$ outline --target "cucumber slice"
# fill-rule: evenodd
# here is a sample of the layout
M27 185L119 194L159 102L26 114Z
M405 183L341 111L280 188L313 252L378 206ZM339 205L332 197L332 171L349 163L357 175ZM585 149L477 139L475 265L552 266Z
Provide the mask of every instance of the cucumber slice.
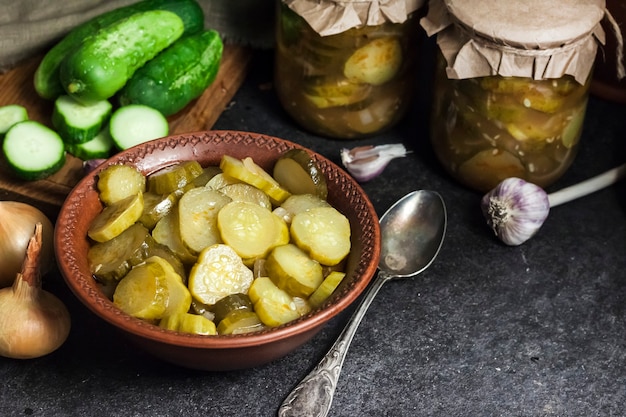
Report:
M13 125L7 132L2 145L3 153L7 162L17 177L27 180L35 180L44 178L60 170L65 162L65 152L63 140L55 131L36 121L28 120Z
M299 149L292 149L281 156L277 161L273 170L273 177L280 185L292 194L312 194L316 195L322 199L326 199L328 193L326 179L323 173L320 169L317 164L306 151Z
M55 101L52 116L52 124L67 144L78 144L87 142L94 138L99 133L109 120L112 112L112 104L107 100L101 100L88 105L82 104L71 97L67 95L61 95Z
M119 235L134 224L140 217L143 211L143 194L139 192L105 207L96 217L92 222L88 230L88 236L95 241L100 243L105 242Z
M110 124L110 130L111 136L116 147L121 150L124 150L139 144L155 139L167 136L169 132L169 126L166 117L156 109L144 105L134 104L121 107L115 111L111 117Z
M237 159L228 155L224 155L220 162L220 167L225 175L259 188L267 194L273 202L280 204L290 196L290 193L285 189L270 175L262 168L255 163L249 156L241 160Z
M4 135L14 124L24 121L28 120L28 114L26 108L20 105L13 104L0 107L0 135Z
M92 139L84 143L72 144L65 143L67 152L80 159L86 161L94 159L108 158L113 148L113 142L107 125Z
M285 291L290 295L305 298L312 294L322 283L324 278L322 268L318 261L312 259L301 249L293 244L286 244L274 248L266 260L265 264L265 268L269 277L276 286Z
M336 289L344 278L346 274L343 272L337 271L333 271L323 279L324 280L316 290L309 296L308 301L313 308L321 306Z
M108 206L129 196L145 192L146 186L146 179L144 175L134 167L129 165L115 164L109 166L98 174L98 180L96 185L99 192L99 197L102 202Z
M333 266L341 262L350 252L351 244L351 232L349 220L343 214L333 207L315 207L294 216L291 223L290 230L293 241L313 259L324 265Z

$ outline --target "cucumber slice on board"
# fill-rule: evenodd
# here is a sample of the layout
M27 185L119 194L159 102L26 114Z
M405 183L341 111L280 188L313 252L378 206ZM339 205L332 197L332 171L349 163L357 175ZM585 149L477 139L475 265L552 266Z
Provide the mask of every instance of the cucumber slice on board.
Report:
M62 95L55 100L52 116L52 123L56 130L67 144L78 144L87 142L94 138L102 129L106 124L111 116L112 108L112 104L107 100L98 101L87 105L80 103L68 95Z
M20 105L15 104L0 106L0 136L3 135L16 123L28 120L28 116L27 109Z
M122 150L127 149L131 147L151 140L167 136L169 132L169 125L165 116L157 110L148 106L136 104L121 107L115 111L111 117L110 124L110 130L111 136L116 147Z
M76 144L66 144L66 151L80 159L86 161L94 159L108 158L113 148L113 141L110 134L108 124L92 139L84 143Z
M8 164L16 176L25 180L36 180L44 178L60 170L66 160L63 140L55 131L36 121L28 120L13 125L6 133L2 146L3 154Z

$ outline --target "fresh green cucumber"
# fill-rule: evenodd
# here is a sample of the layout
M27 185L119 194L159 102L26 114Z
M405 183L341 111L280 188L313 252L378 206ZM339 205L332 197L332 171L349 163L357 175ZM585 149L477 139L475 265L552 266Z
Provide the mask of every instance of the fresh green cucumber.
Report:
M185 35L190 35L198 32L204 28L204 12L196 0L144 0L127 6L115 9L97 16L74 28L45 54L34 75L34 88L42 98L53 100L65 92L59 78L59 71L62 60L85 39L102 29L114 23L135 13L150 10L167 10L175 13L183 20L185 28Z
M28 120L28 113L26 108L20 105L15 104L0 106L0 136L4 135L13 125L19 122L23 121Z
M214 30L206 30L197 34L181 38L139 69L134 74L119 94L119 100L121 105L134 104L144 104L157 109L167 116L174 114L183 109L190 102L200 96L215 79L218 71L223 51L223 44L219 34Z
M67 93L83 104L108 99L123 87L136 70L178 39L184 31L183 23L179 16L172 12L161 10L153 10L134 14L105 28L86 40L66 56L60 66L60 79Z
M108 125L106 125L94 138L86 142L77 144L73 144L65 143L66 151L76 157L85 161L102 158L108 158L113 148L113 141L110 134Z
M71 97L67 95L61 95L55 101L52 116L52 122L55 129L61 136L66 144L79 144L87 142L94 138L102 129L108 121L112 112L112 105L110 101L106 100L97 101L91 104L82 104Z
M164 115L157 110L148 106L137 104L119 107L113 114L110 121L110 131L114 144L118 149L123 150L147 141L166 136L169 132L169 125L167 120Z
M44 125L34 120L27 120L13 125L7 132L2 145L3 154L8 164L17 177L26 180L36 180L44 178L58 171L65 164L65 152L63 140L56 132Z

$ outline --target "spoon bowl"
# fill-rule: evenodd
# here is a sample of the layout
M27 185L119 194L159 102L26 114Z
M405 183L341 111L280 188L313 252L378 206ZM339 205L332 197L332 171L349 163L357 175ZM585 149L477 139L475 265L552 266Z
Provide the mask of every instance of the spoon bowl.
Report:
M292 391L283 402L278 413L279 417L300 416L325 417L329 412L341 370L347 351L359 325L369 306L382 286L391 279L414 277L430 266L442 247L447 225L447 214L443 199L436 191L418 190L407 194L391 206L380 219L381 239L381 250L378 274L337 340L318 364Z
M434 260L442 245L446 224L446 213L444 204L439 194L429 191L421 190L410 193L392 205L380 219L381 233L381 254L379 264L380 274L389 274L396 278L410 277L418 274L425 270Z

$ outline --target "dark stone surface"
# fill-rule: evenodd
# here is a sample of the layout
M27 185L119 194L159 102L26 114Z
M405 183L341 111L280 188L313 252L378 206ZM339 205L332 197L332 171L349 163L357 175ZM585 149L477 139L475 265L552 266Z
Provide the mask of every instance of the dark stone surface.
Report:
M414 152L408 157L395 160L381 176L363 186L381 215L399 197L417 188L439 190L447 203L449 219L448 235L436 263L415 279L389 282L380 292L361 325L345 361L330 416L621 416L626 396L626 183L617 184L594 195L554 208L539 234L519 247L507 247L500 243L486 226L479 210L480 195L461 187L444 174L433 157L428 141L428 84L423 82L410 116L391 132L359 142L334 141L308 134L293 124L278 104L271 87L272 56L263 52L255 59L250 77L214 127L266 133L300 143L339 162L339 149L358 145L402 142ZM350 310L334 320L310 342L283 359L256 369L222 373L199 372L170 366L135 349L113 329L96 318L73 298L59 275L46 276L46 287L65 301L73 316L73 330L65 345L47 357L23 362L0 358L0 416L275 416L281 401L327 351L347 321ZM555 190L602 172L626 160L626 107L591 98L579 157L564 178L551 188Z

